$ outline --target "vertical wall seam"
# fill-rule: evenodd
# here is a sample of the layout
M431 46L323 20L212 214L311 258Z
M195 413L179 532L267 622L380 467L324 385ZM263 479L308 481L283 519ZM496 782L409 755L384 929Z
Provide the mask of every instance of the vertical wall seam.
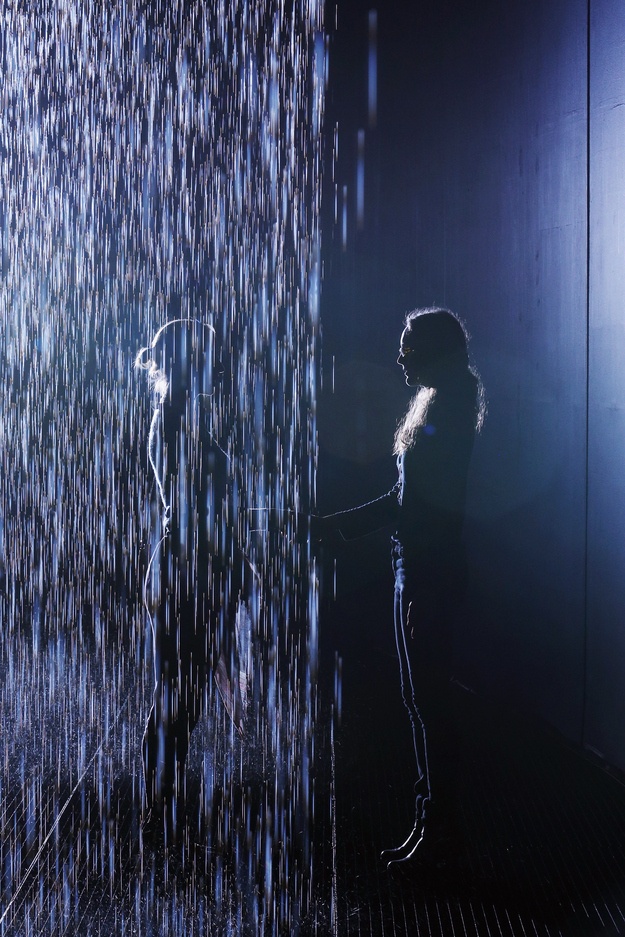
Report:
M584 548L583 617L583 650L582 671L583 675L581 741L583 748L587 743L588 688L589 638L589 603L588 598L589 576L589 453L590 431L590 314L591 292L591 6L592 0L587 0L586 15L586 194L586 285L585 308L586 321L585 348L585 485Z

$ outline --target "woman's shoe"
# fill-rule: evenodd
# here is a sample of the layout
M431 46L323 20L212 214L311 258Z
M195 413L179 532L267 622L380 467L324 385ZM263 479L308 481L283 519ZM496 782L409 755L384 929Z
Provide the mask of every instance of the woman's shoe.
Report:
M438 875L443 874L452 874L462 869L465 856L465 843L454 814L440 811L433 802L425 801L421 815L406 842L396 850L387 850L381 855L388 860L387 868L393 864L410 860L415 860L425 872Z
M412 830L404 843L400 847L383 850L381 854L382 860L386 862L388 868L393 864L409 860L415 853L423 839L425 830L426 808L429 801L420 795L416 797L415 818L415 822Z
M394 864L406 861L412 858L423 840L423 824L416 824L405 842L399 847L382 851L381 857L386 863L387 870Z

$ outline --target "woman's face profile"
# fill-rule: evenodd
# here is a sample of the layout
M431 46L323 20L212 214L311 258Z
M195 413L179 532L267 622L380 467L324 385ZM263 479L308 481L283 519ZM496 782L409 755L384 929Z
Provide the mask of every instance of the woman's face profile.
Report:
M420 386L432 386L433 374L431 368L432 363L429 359L427 344L419 337L417 330L406 327L400 336L400 348L397 363L402 367L406 384L411 387Z

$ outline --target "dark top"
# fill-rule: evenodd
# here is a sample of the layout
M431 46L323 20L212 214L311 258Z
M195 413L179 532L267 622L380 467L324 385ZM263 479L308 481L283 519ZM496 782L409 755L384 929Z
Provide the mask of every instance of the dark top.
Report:
M475 406L473 401L451 396L447 400L440 392L428 412L428 423L419 430L416 441L397 458L398 480L392 490L380 498L348 511L333 515L336 525L345 539L351 539L391 524L395 525L392 554L395 576L411 587L443 588L450 586L450 579L462 575L465 559L462 532L464 519L468 470L475 434Z
M156 477L163 509L163 537L161 550L161 588L170 591L186 583L188 587L182 590L190 596L202 593L210 597L211 605L224 607L234 603L241 588L245 561L242 551L238 548L235 474L229 457L210 433L199 405L183 402L179 407L165 403L155 412L150 429L150 460Z

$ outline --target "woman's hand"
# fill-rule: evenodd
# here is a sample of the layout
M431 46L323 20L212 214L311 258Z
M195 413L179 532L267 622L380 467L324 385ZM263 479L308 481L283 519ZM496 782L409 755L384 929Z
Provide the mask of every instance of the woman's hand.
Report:
M249 512L252 519L252 531L264 533L284 533L291 542L303 544L309 541L313 543L337 544L345 541L338 526L336 515L329 515L307 514L303 512L270 512L251 508Z
M338 526L336 516L332 515L311 515L309 518L309 526L310 538L313 542L331 544L342 543L344 539Z

